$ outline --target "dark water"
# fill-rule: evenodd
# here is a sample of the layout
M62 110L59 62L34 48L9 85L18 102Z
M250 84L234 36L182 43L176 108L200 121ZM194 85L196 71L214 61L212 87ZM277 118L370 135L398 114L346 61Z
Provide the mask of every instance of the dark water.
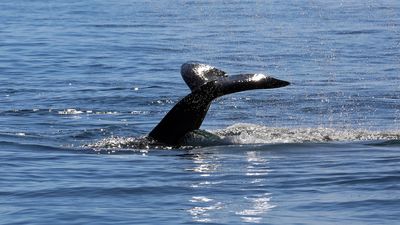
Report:
M0 224L252 224L399 224L400 211L400 3L396 1L164 1L44 1L15 1L1 0L0 8ZM179 75L181 64L190 59L213 65L232 74L248 72L264 72L292 82L291 86L280 89L246 92L223 97L214 102L202 127L223 138L230 145L217 146L210 140L200 140L202 147L191 149L139 149L126 144L146 135L178 100L190 92Z

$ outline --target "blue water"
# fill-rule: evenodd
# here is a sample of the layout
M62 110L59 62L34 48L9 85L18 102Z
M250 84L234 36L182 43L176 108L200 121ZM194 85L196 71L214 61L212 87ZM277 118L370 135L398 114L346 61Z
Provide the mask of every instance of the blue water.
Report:
M1 0L0 8L0 224L301 224L400 224L400 4L397 0L374 1L179 1L175 0L147 1L92 1ZM217 145L209 139L192 144L200 146L177 149L155 149L135 145L136 141L147 134L178 100L190 92L180 76L180 65L190 59L210 64L231 73L263 72L293 83L286 88L245 92L223 97L213 103L202 127L224 139L226 145Z

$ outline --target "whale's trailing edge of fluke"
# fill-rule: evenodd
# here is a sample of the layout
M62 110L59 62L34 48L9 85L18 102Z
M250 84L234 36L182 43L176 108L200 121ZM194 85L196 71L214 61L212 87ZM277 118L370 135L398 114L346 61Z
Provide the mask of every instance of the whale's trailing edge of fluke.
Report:
M182 65L181 70L181 74L184 80L190 88L192 92L181 100L173 107L153 130L149 134L150 137L159 142L170 145L178 145L184 136L189 132L199 129L202 123L212 101L217 98L224 95L248 90L277 88L286 86L290 84L289 82L277 79L267 75L261 74L241 74L228 77L227 73L214 67L204 64L189 62Z
M270 76L262 74L242 74L230 76L225 72L221 70L206 64L194 63L189 62L185 63L181 66L181 74L184 80L189 87L193 91L205 84L211 81L217 81L217 83L222 83L227 85L236 83L239 87L241 86L245 86L244 84L248 84L248 90L255 89L260 89L277 88L289 85L290 83L286 81L279 80ZM238 83L244 83L242 85L238 85Z

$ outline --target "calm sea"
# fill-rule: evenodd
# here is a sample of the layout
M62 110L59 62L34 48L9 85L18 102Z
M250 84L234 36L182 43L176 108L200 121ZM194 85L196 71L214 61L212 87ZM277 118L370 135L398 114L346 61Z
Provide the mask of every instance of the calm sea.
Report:
M165 0L156 1L54 0L1 0L0 5L0 224L319 224L400 224L400 2L396 0L371 1L266 1L248 0L191 1ZM194 144L195 148L169 149L142 148L132 144L150 131L177 101L190 92L180 76L180 64L191 60L207 63L233 74L253 72L270 74L277 78L290 81L292 85L279 89L251 91L222 97L213 103L202 128L223 138L224 146L204 138Z

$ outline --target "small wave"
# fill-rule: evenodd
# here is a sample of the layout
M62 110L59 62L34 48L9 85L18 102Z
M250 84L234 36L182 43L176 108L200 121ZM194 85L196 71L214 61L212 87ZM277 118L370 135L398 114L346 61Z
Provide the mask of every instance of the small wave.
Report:
M341 35L354 35L367 34L371 34L378 33L381 31L374 29L365 29L363 30L345 30L333 31L334 34Z
M400 146L400 139L393 140L392 138L392 140L388 140L378 143L373 143L367 145L376 146Z
M38 143L34 143L27 141L23 142L11 140L7 141L0 140L0 146L5 147L14 147L32 150L49 151L54 151L69 150L73 149L72 146L59 146L48 144Z
M58 114L66 115L70 115L83 114L84 112L79 110L73 109L65 109L67 110L59 111L58 110Z
M114 115L119 113L114 111L111 111L105 112L89 110L83 111L71 108L70 109L66 109L64 110L58 111L58 114L63 115L70 115L87 114L110 114Z
M378 132L363 130L358 130L344 129L342 130L330 128L280 128L268 127L252 124L244 124L240 123L231 126L225 129L218 130L214 132L223 139L235 144L247 144L270 143L295 143L318 142L362 141L377 140L400 140L400 132Z
M89 27L102 28L139 28L143 27L152 28L161 28L165 27L163 25L147 24L90 24L86 25Z
M65 115L73 115L86 114L107 115L113 115L125 113L136 114L147 114L150 112L146 111L138 111L138 110L130 112L104 111L87 110L71 108L65 109L55 109L51 108L47 109L40 109L35 108L31 109L19 109L0 111L0 115L3 116L26 116L31 114L42 115L52 114Z

